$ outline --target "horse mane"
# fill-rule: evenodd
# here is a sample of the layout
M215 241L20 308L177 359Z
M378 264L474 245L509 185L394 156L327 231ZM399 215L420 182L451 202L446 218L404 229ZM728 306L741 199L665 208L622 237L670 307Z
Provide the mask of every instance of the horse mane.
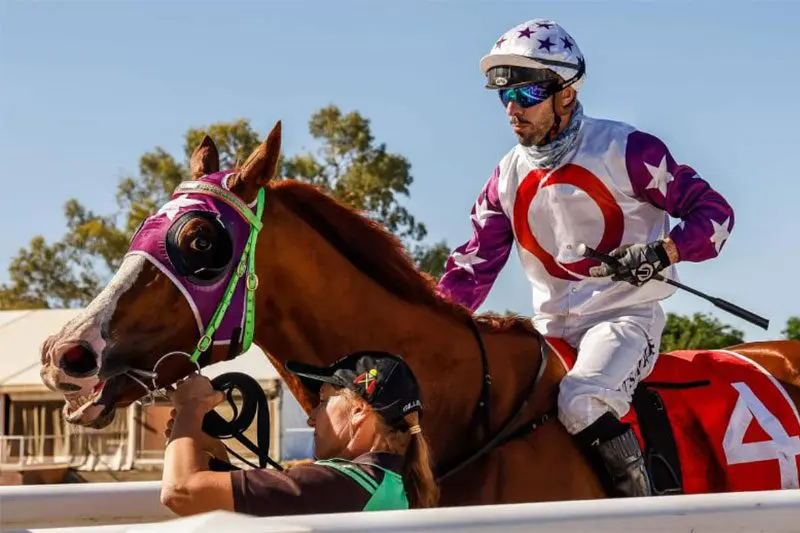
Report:
M407 302L418 305L424 305L449 314L465 323L475 321L483 330L491 332L512 332L538 336L529 319L518 316L502 316L492 313L473 315L470 310L436 291L436 282L431 276L420 271L398 238L389 232L379 223L346 206L314 186L292 179L285 179L270 184L270 191L289 209L308 224L358 269L391 293Z

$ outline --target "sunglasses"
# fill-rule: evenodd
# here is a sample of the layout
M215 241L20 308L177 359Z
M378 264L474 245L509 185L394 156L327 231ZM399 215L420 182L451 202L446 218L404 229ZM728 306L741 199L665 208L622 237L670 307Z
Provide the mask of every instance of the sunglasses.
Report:
M542 84L528 85L525 86L503 89L498 90L498 95L504 107L513 101L522 108L528 108L539 104L543 102L553 94L551 82Z

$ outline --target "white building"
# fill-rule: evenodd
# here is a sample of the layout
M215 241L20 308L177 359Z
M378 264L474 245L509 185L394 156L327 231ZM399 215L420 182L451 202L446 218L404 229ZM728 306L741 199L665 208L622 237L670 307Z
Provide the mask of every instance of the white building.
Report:
M67 425L61 414L63 402L60 395L45 388L40 377L40 347L46 337L56 332L81 310L75 309L0 311L0 483L20 483L20 475L15 479L2 473L71 468L80 471L115 471L158 468L162 460L165 443L163 432L171 407L168 403L144 407L136 405L119 411L113 424L101 431ZM256 346L232 361L215 364L203 370L203 374L211 378L227 372L243 372L258 380L269 398L271 421L270 455L273 459L286 461L311 457L313 447L310 429L306 425L306 417L262 351ZM227 440L229 447L248 457L253 456L234 440ZM247 434L254 442L256 426L254 422Z

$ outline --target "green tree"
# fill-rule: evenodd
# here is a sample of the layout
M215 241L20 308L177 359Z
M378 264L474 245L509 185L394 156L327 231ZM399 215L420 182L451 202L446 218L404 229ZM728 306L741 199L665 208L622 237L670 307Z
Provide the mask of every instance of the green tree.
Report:
M214 123L205 128L192 128L187 131L181 162L160 146L140 156L138 176L124 176L117 185L117 212L108 216L96 214L84 207L78 199L69 199L64 206L67 231L60 240L48 244L42 236L35 236L27 249L21 249L9 265L10 283L0 286L0 309L84 306L91 300L121 263L131 236L140 223L166 201L180 182L189 179L188 163L191 153L206 133L213 138L220 152L221 168L230 168L245 160L263 138L244 118L236 121ZM403 241L421 269L437 278L441 275L449 250L443 241L428 247L422 243L428 231L401 203L402 197L408 197L413 178L410 172L411 165L403 156L388 152L384 144L376 144L371 132L369 121L356 112L344 114L335 106L328 106L313 114L309 123L310 134L320 144L318 152L298 155L281 162L282 175L316 184L340 200L376 219Z
M792 316L787 321L786 328L782 332L785 338L792 340L796 340L800 341L800 316Z
M665 352L683 349L717 349L744 342L744 336L743 332L720 322L716 317L697 312L691 317L668 313L665 328L662 335L660 351Z
M408 160L402 156L388 152L385 144L376 144L371 132L369 120L354 112L344 114L335 106L328 106L313 114L309 124L309 131L313 139L321 143L317 153L298 154L284 162L284 175L320 186L342 202L366 213L401 238L415 259L419 268L437 278L442 274L449 250L443 241L428 247L420 243L428 235L425 225L419 222L400 202L400 197L409 197L409 188L413 183Z
M47 308L46 302L36 298L20 292L15 286L4 286L0 288L0 310L17 310L28 309Z
M443 275L446 262L450 252L450 250L444 239L432 245L417 244L413 246L412 253L417 265L420 270L430 275L437 280Z

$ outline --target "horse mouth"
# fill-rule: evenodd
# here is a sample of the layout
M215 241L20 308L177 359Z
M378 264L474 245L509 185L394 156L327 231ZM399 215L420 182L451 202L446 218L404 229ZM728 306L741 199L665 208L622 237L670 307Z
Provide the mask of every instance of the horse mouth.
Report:
M116 401L123 389L125 380L123 376L116 376L105 380L101 380L96 383L91 391L70 395L63 409L63 415L67 423L100 429L107 426L113 422L116 405Z
M76 423L80 420L87 409L97 404L108 381L99 381L93 388L91 392L85 393L78 393L71 397L69 399L65 405L63 414L68 423Z

